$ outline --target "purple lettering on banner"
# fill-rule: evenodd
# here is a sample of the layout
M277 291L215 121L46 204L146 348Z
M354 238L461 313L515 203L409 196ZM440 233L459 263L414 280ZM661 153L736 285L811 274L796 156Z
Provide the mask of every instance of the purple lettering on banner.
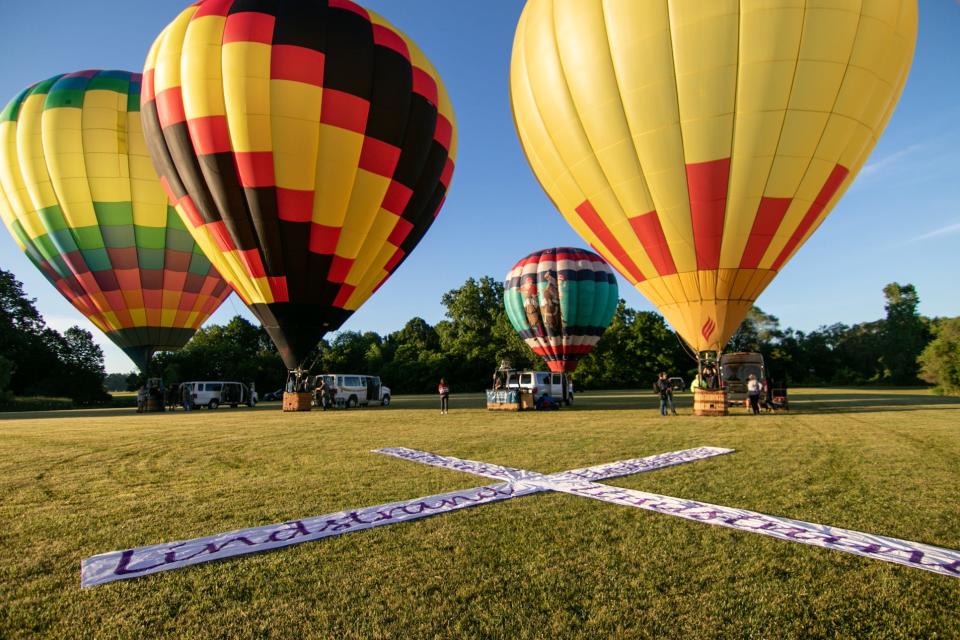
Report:
M81 586L87 587L238 555L281 548L285 546L470 507L546 491L554 491L738 530L835 550L921 569L948 576L960 577L960 551L710 504L599 484L595 481L644 472L731 453L730 449L702 447L547 475L534 472L403 448L380 449L376 452L407 460L501 480L503 484L483 486L426 497L242 530L191 540L100 554L81 562Z

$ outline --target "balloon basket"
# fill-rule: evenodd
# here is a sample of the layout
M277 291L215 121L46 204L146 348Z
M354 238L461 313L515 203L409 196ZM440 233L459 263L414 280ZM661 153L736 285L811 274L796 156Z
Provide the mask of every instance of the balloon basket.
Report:
M283 412L287 412L310 411L312 407L313 394L309 393L295 393L285 392L283 396Z
M163 399L159 398L149 397L146 402L144 412L161 412L165 411L165 407Z
M723 416L728 415L727 397L725 390L712 390L697 388L694 392L694 415L701 416Z

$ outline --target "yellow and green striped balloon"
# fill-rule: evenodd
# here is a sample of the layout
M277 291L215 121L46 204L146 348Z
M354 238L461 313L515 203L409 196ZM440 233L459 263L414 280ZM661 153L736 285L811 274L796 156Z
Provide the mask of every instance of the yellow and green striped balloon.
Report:
M140 73L90 70L55 76L20 92L0 113L0 215L17 243L44 275L77 309L131 357L143 371L154 350L181 348L231 291L201 251L170 204L148 154L140 123Z

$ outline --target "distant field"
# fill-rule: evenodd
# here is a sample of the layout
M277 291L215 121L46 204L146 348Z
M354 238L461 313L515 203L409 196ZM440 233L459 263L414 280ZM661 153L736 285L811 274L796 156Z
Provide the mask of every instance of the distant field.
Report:
M245 409L139 415L127 408L0 415L0 637L70 637L627 638L631 637L882 638L960 638L960 579L564 495L546 493L279 550L82 590L79 585L80 559L104 551L181 539L480 485L477 477L370 454L375 447L402 446L548 472L704 445L735 448L735 454L609 482L613 484L960 549L960 400L936 397L920 390L817 389L791 391L792 412L754 417L737 408L728 418L693 418L689 393L679 396L680 417L660 418L652 394L627 391L581 394L572 408L546 413L487 413L481 394L453 396L450 415L441 416L433 396L397 397L389 408L282 415L276 402Z

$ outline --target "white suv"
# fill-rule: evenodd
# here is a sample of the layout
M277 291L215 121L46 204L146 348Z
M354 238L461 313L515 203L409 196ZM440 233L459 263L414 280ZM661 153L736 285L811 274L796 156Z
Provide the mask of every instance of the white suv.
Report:
M512 389L518 386L522 389L533 393L534 400L545 393L557 400L561 400L568 406L573 403L574 395L572 384L567 377L566 374L540 371L536 372L525 371L521 372L514 371L508 376L507 387Z

